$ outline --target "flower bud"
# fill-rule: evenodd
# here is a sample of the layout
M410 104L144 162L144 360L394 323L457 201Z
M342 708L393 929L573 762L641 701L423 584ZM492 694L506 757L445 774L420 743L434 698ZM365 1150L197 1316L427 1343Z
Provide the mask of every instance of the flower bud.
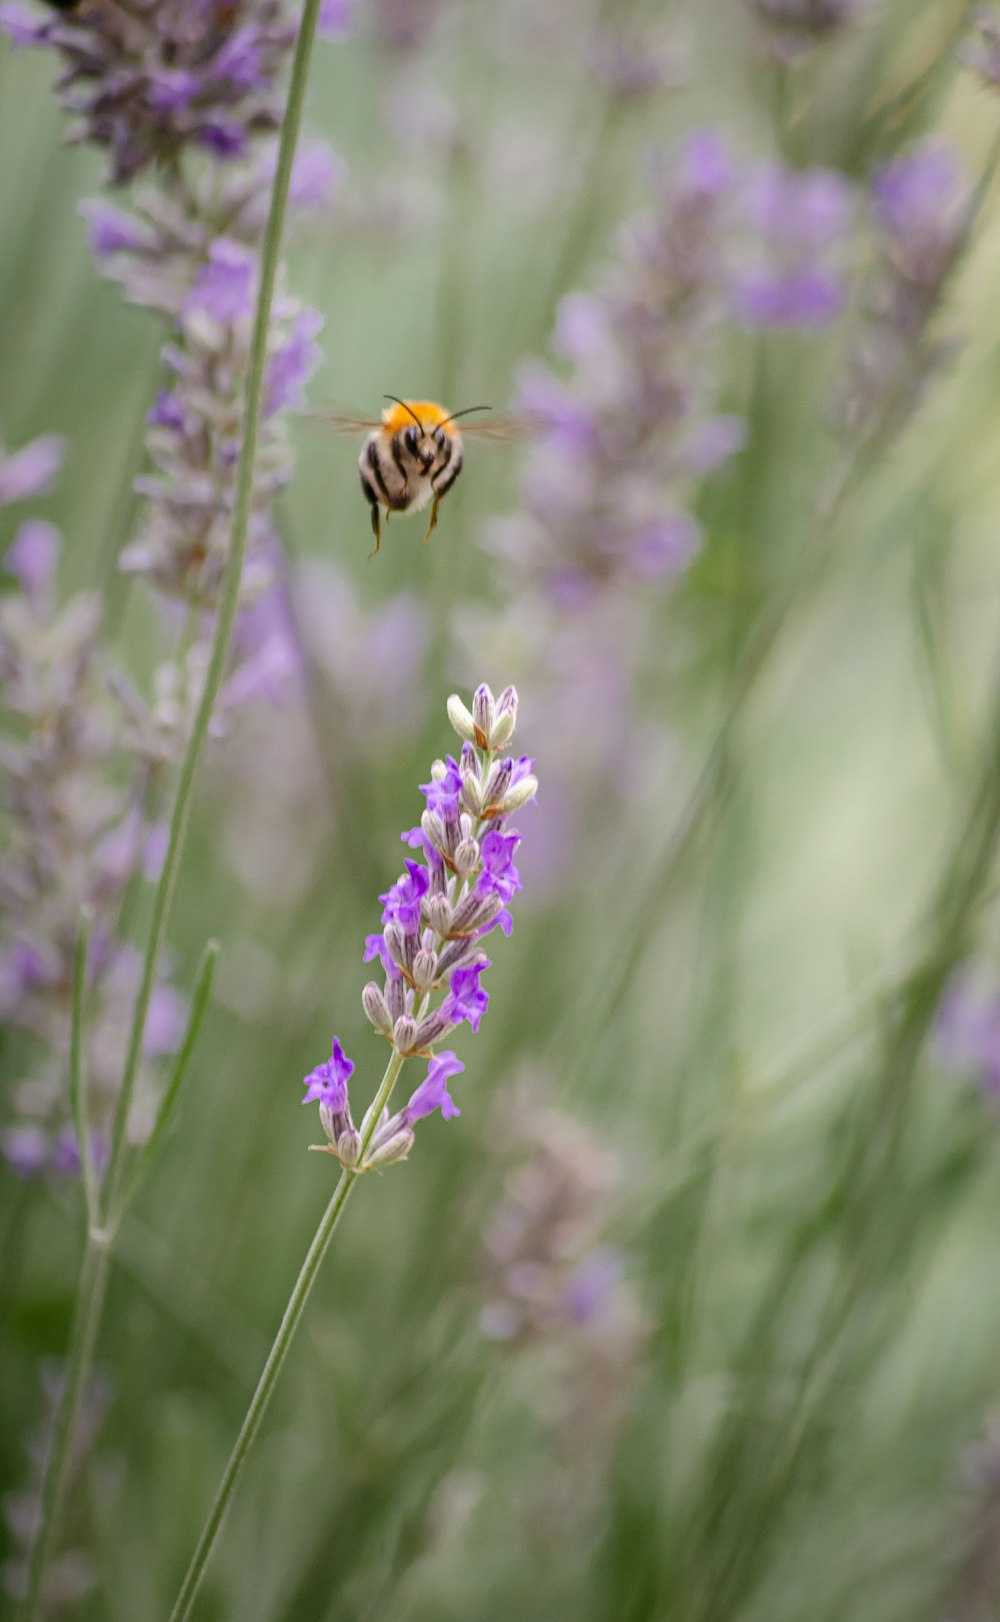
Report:
M357 1166L360 1157L361 1141L360 1135L355 1129L351 1128L342 1133L336 1146L338 1157L345 1168L351 1169Z
M425 809L421 817L421 828L425 836L432 846L440 852L447 853L449 849L448 840L444 822L437 812Z
M469 775L463 781L461 795L461 803L471 814L477 817L481 816L484 804L482 788L478 778Z
M483 802L486 807L494 807L501 802L509 786L513 771L513 763L509 757L495 763L489 771L483 790Z
M371 1150L366 1161L366 1169L373 1169L403 1160L407 1157L413 1145L414 1135L412 1127L406 1126L379 1145Z
M475 742L482 748L486 748L494 724L495 704L491 690L487 684L481 684L476 690L473 697L472 715L475 732Z
M463 702L457 694L452 694L447 701L447 711L448 717L455 731L464 740L472 744L475 738L475 730L473 717Z
M394 1021L406 1011L406 986L401 977L387 979L386 988L386 996L387 1006L392 1020Z
M463 935L468 934L492 921L502 909L503 904L500 896L493 892L481 896L473 892L462 899L452 916L450 935Z
M393 1024L392 1017L383 992L375 982L368 982L363 989L362 998L364 1012L375 1029L385 1035L391 1035Z
M537 778L532 775L528 775L515 785L505 796L499 809L499 814L506 815L517 810L533 799L537 792L538 784Z
M391 920L384 927L384 937L386 946L396 964L401 968L409 972L412 959L412 940L395 920Z
M499 750L506 746L514 734L516 722L516 712L509 710L502 714L498 712L489 739L489 746L491 751Z
M412 1044L413 1048L422 1051L430 1047L452 1029L454 1022L445 1017L440 1007L426 1016L416 1028Z
M336 1144L337 1138L338 1118L326 1103L321 1103L319 1109L320 1120L323 1131L331 1143Z
M402 1054L410 1052L413 1047L417 1029L416 1021L408 1015L404 1014L397 1019L393 1028L393 1041L397 1051Z
M432 929L440 936L446 936L451 930L452 908L445 895L431 895L426 904L426 909L428 920Z
M475 870L480 860L480 848L478 842L473 838L465 838L458 843L453 860L458 873L463 877Z
M459 770L463 780L468 774L477 778L481 778L481 768L478 753L471 744L464 744L459 758Z
M431 950L421 949L415 954L413 968L413 979L418 987L423 988L432 984L436 977L437 965L436 954Z

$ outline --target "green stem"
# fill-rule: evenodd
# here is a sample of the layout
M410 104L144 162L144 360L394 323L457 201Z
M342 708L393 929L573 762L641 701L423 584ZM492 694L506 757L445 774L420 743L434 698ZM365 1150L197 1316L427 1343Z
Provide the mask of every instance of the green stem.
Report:
M112 1126L111 1147L101 1206L102 1231L91 1231L80 1279L66 1386L57 1412L53 1445L43 1476L39 1530L32 1554L25 1622L39 1622L44 1566L54 1538L80 1399L87 1378L102 1311L110 1247L124 1171L128 1119L138 1073L148 1013L185 844L196 775L223 676L236 614L252 504L254 467L263 404L270 319L293 163L300 126L320 0L305 0L296 44L263 248L252 339L230 543L220 593L217 622L205 684L179 774L165 862L156 894L140 985L135 1004L121 1086Z
M42 1477L39 1529L32 1551L25 1614L28 1622L36 1622L43 1610L43 1580L59 1517L68 1474L78 1411L89 1373L102 1313L110 1261L109 1236L90 1228L81 1269L64 1377L65 1381L55 1415Z
M183 1622L189 1617L213 1548L241 1472L257 1434L285 1358L295 1334L325 1254L350 1193L360 1173L344 1169L312 1241L290 1297L278 1331L231 1454L169 1621ZM386 1106L405 1059L394 1051L362 1130L360 1158L362 1164L382 1112Z
M70 1087L71 1107L77 1141L85 1199L88 1230L99 1223L98 1197L90 1139L87 1083L82 1054L83 1005L85 996L87 959L92 918L89 910L85 909L82 915L75 958L71 1023L70 1062Z

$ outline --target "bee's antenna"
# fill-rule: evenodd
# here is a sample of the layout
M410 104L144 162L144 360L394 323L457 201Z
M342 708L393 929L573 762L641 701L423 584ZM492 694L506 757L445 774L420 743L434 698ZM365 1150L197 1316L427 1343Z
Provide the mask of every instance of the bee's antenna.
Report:
M476 405L476 406L465 408L448 416L439 426L444 427L447 423L475 412L488 411L493 409L491 405Z
M425 431L423 425L410 406L404 401L390 394L385 394L384 397L393 401L407 411L420 430L422 435Z

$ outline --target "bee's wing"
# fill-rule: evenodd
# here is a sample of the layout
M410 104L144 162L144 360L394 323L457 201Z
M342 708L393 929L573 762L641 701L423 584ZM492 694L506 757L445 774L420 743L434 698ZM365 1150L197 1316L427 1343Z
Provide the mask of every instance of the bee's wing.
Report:
M321 409L308 413L310 417L324 424L335 432L348 433L358 433L380 428L384 425L380 418L374 419L360 415L332 410Z
M532 426L531 420L526 415L512 413L468 420L463 419L460 425L460 431L463 438L474 438L483 442L510 443L524 439L530 434Z

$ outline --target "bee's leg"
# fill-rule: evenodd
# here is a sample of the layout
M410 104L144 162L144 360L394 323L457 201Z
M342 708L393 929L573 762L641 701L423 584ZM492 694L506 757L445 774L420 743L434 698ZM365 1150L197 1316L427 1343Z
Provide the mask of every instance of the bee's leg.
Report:
M438 513L440 502L440 495L435 493L432 503L428 525L426 532L423 538L425 545L429 540L431 535L436 527L438 519Z
M376 503L371 506L371 525L375 540L375 547L368 555L369 559L374 556L379 552L381 544L380 509Z

